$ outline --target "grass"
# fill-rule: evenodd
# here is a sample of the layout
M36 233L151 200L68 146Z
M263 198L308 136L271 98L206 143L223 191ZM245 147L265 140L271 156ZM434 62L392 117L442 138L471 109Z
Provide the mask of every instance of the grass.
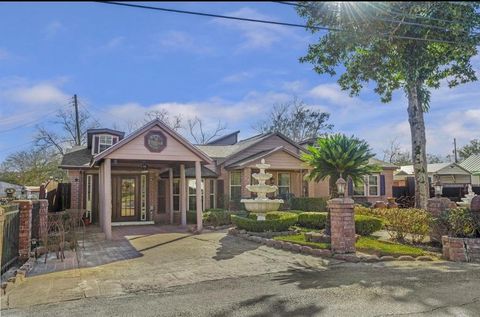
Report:
M328 249L330 248L330 244L326 243L322 243L310 242L305 241L305 237L304 237L303 233L301 234L292 235L280 236L275 237L272 239L278 240L285 241L302 245L309 246L313 248L324 249Z
M407 255L414 256L420 256L425 254L424 250L418 247L402 244L380 240L376 237L370 236L360 237L356 243L356 250L368 254L374 254L380 256L388 255L395 256ZM274 239L298 244L320 249L330 249L330 244L326 243L306 242L303 232L301 234L281 236L274 237Z
M425 251L419 247L380 240L376 237L368 236L370 237L360 237L356 243L356 247L357 251L371 254L375 254L379 256L389 255L396 256L404 255L417 256L425 255Z

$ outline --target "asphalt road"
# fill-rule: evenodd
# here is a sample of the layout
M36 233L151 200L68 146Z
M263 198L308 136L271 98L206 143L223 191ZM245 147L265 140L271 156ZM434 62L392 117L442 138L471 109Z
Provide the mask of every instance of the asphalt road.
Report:
M252 276L229 278L171 287L133 291L124 296L90 298L53 304L36 306L21 310L7 310L2 312L2 316L164 316L376 316L480 316L480 266L438 262L439 263L371 264L338 264L325 269L300 268L281 272Z

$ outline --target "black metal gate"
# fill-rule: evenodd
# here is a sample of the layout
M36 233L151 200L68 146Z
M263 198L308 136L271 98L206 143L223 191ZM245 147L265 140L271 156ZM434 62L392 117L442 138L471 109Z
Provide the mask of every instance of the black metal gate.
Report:
M2 247L1 270L2 274L13 264L17 261L19 253L19 239L20 219L20 215L18 205L9 205L5 206L1 206L0 208L4 209L4 215L5 217L3 231L3 243Z

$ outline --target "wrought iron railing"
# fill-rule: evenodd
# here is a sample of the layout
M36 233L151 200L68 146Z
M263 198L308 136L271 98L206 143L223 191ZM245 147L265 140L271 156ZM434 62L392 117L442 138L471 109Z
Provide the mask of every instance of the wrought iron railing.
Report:
M20 219L20 215L18 205L14 204L15 205L8 205L0 206L1 210L0 209L0 213L3 213L4 220L3 224L3 228L1 264L1 273L3 273L11 266L17 261L19 253L19 241Z

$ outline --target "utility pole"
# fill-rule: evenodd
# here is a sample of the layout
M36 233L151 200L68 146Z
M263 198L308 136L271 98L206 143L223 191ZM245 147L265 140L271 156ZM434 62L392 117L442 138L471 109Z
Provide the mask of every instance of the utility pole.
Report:
M458 163L457 154L456 138L454 138L454 157L455 163Z
M74 100L75 114L76 132L76 145L79 146L81 145L81 141L80 126L79 120L78 103L77 96L78 95L74 94Z

